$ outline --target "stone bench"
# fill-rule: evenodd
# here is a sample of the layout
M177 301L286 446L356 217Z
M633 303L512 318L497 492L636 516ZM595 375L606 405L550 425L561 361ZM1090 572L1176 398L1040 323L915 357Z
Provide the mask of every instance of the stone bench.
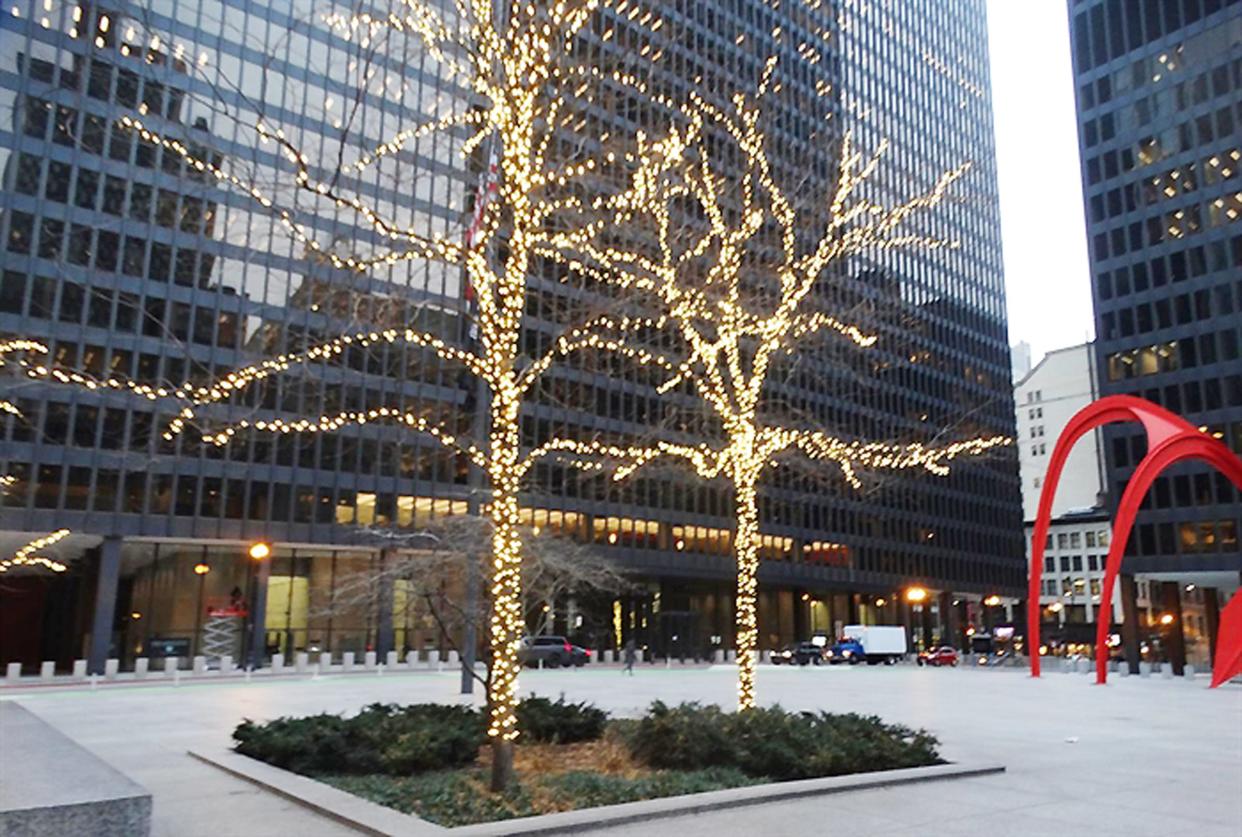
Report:
M152 798L148 791L13 701L0 702L0 812L0 833L9 837L48 835L90 834L96 837L146 837L150 832Z

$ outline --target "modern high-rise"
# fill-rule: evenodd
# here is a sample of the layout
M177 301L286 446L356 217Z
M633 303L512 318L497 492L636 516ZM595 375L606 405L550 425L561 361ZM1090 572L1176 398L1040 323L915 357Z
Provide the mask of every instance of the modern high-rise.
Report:
M1242 452L1242 187L1242 3L1228 0L1072 0L1069 6L1084 191L1088 222L1100 394L1130 394L1158 403ZM1194 465L1181 465L1160 476L1145 502L1127 548L1121 586L1124 595L1134 596L1136 576L1161 585L1155 603L1165 629L1156 628L1176 659L1183 641L1182 598L1188 591L1205 599L1205 625L1186 625L1214 635L1217 596L1237 590L1242 566L1239 493L1223 476ZM1133 469L1145 453L1145 437L1138 426L1114 425L1104 431L1107 486L1114 509Z
M298 192L275 144L257 139L259 120L330 162L373 148L417 115L468 95L443 77L412 36L345 39L329 20L353 9L341 3L168 0L108 3L18 0L0 21L0 169L5 173L0 209L0 334L44 341L57 367L166 387L210 382L228 371L338 335L417 323L456 343L470 339L460 275L410 260L365 274L333 268L331 254L350 255L375 243L361 219ZM171 408L121 392L93 393L28 379L2 393L23 415L3 415L0 468L11 477L0 513L0 544L7 550L62 526L73 531L58 554L72 559L67 573L10 572L2 589L0 662L177 656L230 652L417 650L437 635L422 617L387 600L325 609L340 589L385 560L376 530L414 531L429 517L467 513L477 500L464 459L415 434L379 424L320 434L242 432L226 447L205 446L194 432L164 439ZM928 253L887 252L825 277L824 300L845 303L881 340L847 364L811 352L788 368L781 390L838 435L896 441L1013 433L983 0L778 11L761 0L606 4L582 38L586 53L655 66L671 90L753 83L767 55L781 52L780 116L770 130L818 175L831 172L831 138L852 124L863 147L893 142L873 197L889 202L931 184L940 171L970 160L964 195L934 214L935 233L958 240L959 247ZM777 471L764 488L760 636L766 648L849 623L908 621L899 594L913 584L929 589L923 638L955 631L968 604L993 595L1020 598L1024 583L1016 457L1011 450L979 461L958 460L948 478L899 473L866 494L793 471ZM722 487L665 471L602 489L549 467L537 469L525 503L528 522L590 542L632 575L637 585L615 600L578 605L584 622L562 626L605 648L632 636L655 651L697 653L732 643L729 498ZM299 365L203 412L204 422L319 416L389 404L448 418L467 431L477 405L473 383L423 350L393 346L351 350L327 363ZM480 173L444 140L430 134L410 142L392 163L347 173L351 190L438 234L465 232ZM649 385L584 367L557 370L523 419L526 443L556 433L634 433L663 420L667 404ZM556 325L557 276L534 276L525 327L536 342ZM164 136L269 196L275 212L198 170L151 134ZM633 132L635 110L590 113L605 131ZM815 30L833 27L838 13L855 15L844 32L824 41ZM278 211L289 211L314 249L290 236ZM246 558L249 543L273 545L261 565Z

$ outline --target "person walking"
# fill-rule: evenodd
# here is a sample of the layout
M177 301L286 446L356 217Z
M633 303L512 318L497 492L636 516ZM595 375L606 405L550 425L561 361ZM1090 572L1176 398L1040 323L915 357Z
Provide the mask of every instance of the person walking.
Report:
M633 676L634 672L633 670L636 659L636 647L635 642L632 638L627 641L624 650L624 664L623 672Z

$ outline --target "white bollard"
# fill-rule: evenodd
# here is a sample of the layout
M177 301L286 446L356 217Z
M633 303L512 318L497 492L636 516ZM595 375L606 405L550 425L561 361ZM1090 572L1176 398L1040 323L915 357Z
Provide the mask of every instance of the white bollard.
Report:
M327 651L320 651L318 658L319 671L326 673L330 671L333 665L333 653L329 650Z
M205 656L201 655L197 655L193 657L192 664L192 673L195 675L204 675L207 670L207 660Z
M1172 679L1174 675L1172 664L1162 664L1161 669L1161 675L1163 679Z
M76 660L73 662L72 673L73 680L84 680L87 675L87 660Z
M145 679L149 670L149 658L143 657L135 658L135 666L134 671L136 679Z
M1077 672L1084 674L1090 673L1092 669L1091 660L1084 658L1080 658L1076 663Z
M1152 670L1152 664L1142 660L1139 664L1139 676L1145 678L1150 677Z
M386 655L385 663L387 668L391 669L398 665L398 652L394 651L389 651Z
M343 671L348 672L352 671L355 665L355 652L349 651L347 652L343 652L342 657L342 667Z
M1184 668L1184 677L1188 680L1192 680L1195 678L1196 672L1195 666L1191 664L1187 664Z
M447 661L449 665L455 667L460 665L460 656L458 651L454 649L450 649L447 653Z
M219 671L223 675L227 675L232 673L234 668L234 664L232 655L223 655L220 659Z
M119 671L119 659L115 658L110 658L105 661L105 665L104 678L110 680L116 678Z
M12 662L7 664L6 669L6 680L10 683L15 683L21 678L22 664L18 662Z
M418 652L414 650L407 651L405 662L408 668L413 669L417 669L419 661Z
M601 652L600 662L603 663L610 664L614 662L614 658L615 652L611 649L606 649Z
M295 668L298 673L306 673L309 669L309 654L306 652L297 652L295 656Z
M1130 669L1128 661L1119 661L1117 668L1117 672L1119 676L1124 677L1130 676Z
M284 655L281 653L272 654L270 670L274 675L282 672L284 668Z
M365 662L365 668L368 670L375 670L377 666L377 653L373 651L367 651L364 658Z
M636 649L635 654L635 659L636 663L642 663L646 661L646 649Z
M175 657L168 657L164 659L164 673L169 676L174 675L178 670L179 658L174 656Z
M51 681L55 675L55 661L42 661L40 668L40 678L45 681Z
M724 651L720 649L714 649L712 657L712 662L715 664L720 664L724 662Z
M432 649L428 651L428 666L437 669L435 670L440 670L440 653L438 649Z

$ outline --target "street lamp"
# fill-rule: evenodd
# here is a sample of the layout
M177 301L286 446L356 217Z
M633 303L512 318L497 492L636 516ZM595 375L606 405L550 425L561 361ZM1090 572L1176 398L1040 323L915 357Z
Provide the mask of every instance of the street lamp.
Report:
M928 596L928 591L924 588L915 586L907 589L905 594L906 602L913 604L920 604L926 600Z
M1163 613L1159 618L1160 625L1167 626L1172 625L1175 620L1174 614L1169 613Z
M995 607L1001 605L1001 598L996 594L991 594L983 600L983 604L989 607Z
M270 570L270 563L263 562L272 555L272 546L268 543L261 540L250 545L247 551L248 556L254 563L254 569L247 572L247 598L248 602L246 632L248 647L245 654L251 669L259 669L266 647L266 609L267 577Z
M195 623L193 639L195 654L201 650L201 635L205 579L207 574L211 571L210 565L204 560L200 559L193 567L194 573L200 578L197 587L195 614Z

